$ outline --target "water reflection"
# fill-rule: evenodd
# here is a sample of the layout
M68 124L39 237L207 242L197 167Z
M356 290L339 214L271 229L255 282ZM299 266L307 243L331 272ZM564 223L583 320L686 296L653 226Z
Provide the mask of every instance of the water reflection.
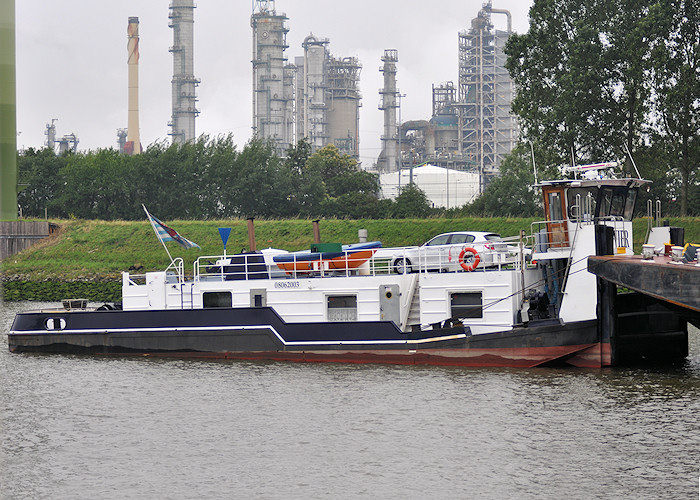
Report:
M5 335L0 342L2 490L6 498L354 498L358 497L387 498L539 498L687 498L697 493L697 466L700 366L696 329L689 359L683 366L669 369L491 369L152 359L49 355L14 355L8 354ZM11 304L2 313L6 332L15 310L25 310L28 304Z

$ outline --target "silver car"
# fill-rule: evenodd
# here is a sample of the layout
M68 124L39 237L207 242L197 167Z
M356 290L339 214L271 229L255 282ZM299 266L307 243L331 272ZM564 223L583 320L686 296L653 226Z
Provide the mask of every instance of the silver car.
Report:
M500 234L487 232L469 231L460 231L440 234L434 237L419 247L408 247L401 249L397 248L391 259L391 267L396 273L413 272L420 270L436 271L456 271L461 269L470 270L478 265L477 259L468 251L464 254L462 253L465 248L471 248L478 253L484 251L488 243L501 240Z

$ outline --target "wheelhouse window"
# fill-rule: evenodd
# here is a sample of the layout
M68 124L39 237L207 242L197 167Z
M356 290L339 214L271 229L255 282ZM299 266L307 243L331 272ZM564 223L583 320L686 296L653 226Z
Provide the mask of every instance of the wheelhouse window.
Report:
M232 308L232 296L231 292L203 292L203 308Z
M454 318L483 318L483 311L482 292L468 292L464 293L451 293L451 316Z
M586 188L569 188L567 191L567 204L569 212L569 217L572 219L577 219L580 217L584 220L589 220L593 218L595 214L596 202L598 195L598 187L588 187Z
M639 188L628 188L625 186L607 186L600 189L599 198L596 217L620 217L626 220L631 220L633 215L638 189Z
M338 295L336 296L327 296L327 315L329 321L357 321L357 297L354 295Z

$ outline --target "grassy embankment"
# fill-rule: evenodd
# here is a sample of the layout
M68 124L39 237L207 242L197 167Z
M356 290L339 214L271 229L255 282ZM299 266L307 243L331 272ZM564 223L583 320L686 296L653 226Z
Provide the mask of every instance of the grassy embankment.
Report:
M54 222L60 226L60 231L29 249L2 262L2 276L5 300L57 300L70 297L80 297L98 301L120 300L120 271L136 268L141 272L165 269L168 263L168 258L148 222L67 220ZM516 236L521 228L530 233L530 224L536 219L514 218L471 218L449 219L430 219L372 220L325 220L320 222L322 242L356 243L359 229L367 229L371 241L378 240L388 247L420 244L436 234L457 230L480 230L498 232L505 236ZM200 256L221 254L222 246L217 227L232 227L227 249L229 253L235 253L248 246L247 223L244 219L222 221L167 221L179 233L200 245L201 249L185 250L173 243L167 243L171 254L184 259L186 272L191 274L193 261ZM287 250L307 249L313 241L312 225L310 220L255 221L256 240L258 249L270 246ZM700 218L671 218L671 225L685 227L685 240L691 242L700 242ZM637 219L635 223L635 251L639 252L646 229L646 219Z

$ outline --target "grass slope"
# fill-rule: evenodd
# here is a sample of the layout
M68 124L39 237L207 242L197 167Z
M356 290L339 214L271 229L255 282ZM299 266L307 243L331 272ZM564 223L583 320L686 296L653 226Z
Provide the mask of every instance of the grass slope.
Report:
M3 281L88 280L105 281L118 280L121 272L132 267L143 267L143 271L163 270L169 262L166 254L148 222L62 220L54 222L60 226L60 231L29 249L2 261L2 277ZM367 229L369 241L380 240L385 247L417 245L442 232L461 230L476 230L497 232L505 236L516 236L521 228L530 233L530 225L536 219L516 218L468 218L450 219L437 218L433 219L371 220L323 220L320 224L322 241L348 243L358 242L358 229ZM184 250L175 243L167 243L173 257L183 257L187 274L192 273L192 263L198 256L219 255L223 249L217 228L228 227L232 229L227 248L228 253L235 253L248 246L247 220L205 221L176 221L166 222L182 235L200 245L201 249ZM260 220L255 222L256 243L258 249L272 247L293 251L308 248L313 241L312 221L308 220ZM685 227L685 241L700 242L700 218L671 219L671 225ZM646 219L637 219L634 225L634 249L639 252L647 227Z

